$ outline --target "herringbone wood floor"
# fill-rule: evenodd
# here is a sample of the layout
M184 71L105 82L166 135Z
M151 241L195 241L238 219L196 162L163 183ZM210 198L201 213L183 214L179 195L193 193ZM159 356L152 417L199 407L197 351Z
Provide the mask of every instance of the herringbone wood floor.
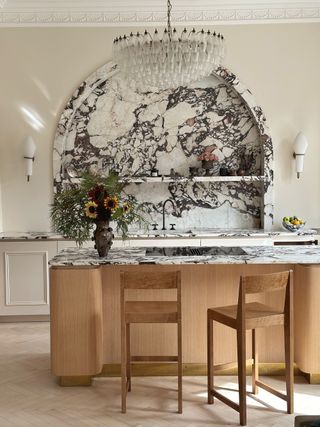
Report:
M238 414L218 401L212 406L206 405L206 380L202 377L185 377L183 382L184 386L184 413L180 415L175 413L177 408L176 378L133 378L133 392L128 397L128 414L120 414L120 378L102 378L94 380L93 386L86 388L77 387L69 388L62 388L57 385L54 378L50 375L49 362L49 323L34 323L0 324L0 427L58 427L66 426L83 427L87 426L122 427L197 427L238 425ZM270 426L278 427L293 426L294 416L284 414L284 402L276 400L262 391L257 400L249 399L248 426L263 427ZM309 386L301 377L296 378L295 398L296 412L303 414L320 414L320 386ZM219 377L218 384L227 389L236 386L234 377ZM284 388L284 381L280 377L271 381L276 386ZM268 401L267 406L259 404L259 400ZM236 393L225 391L236 399Z

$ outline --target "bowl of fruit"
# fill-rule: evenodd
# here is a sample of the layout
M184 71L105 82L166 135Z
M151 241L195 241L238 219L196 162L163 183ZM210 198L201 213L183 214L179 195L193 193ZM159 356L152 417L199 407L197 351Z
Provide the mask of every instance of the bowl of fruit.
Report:
M303 228L306 222L299 218L295 216L291 216L293 217L283 217L283 219L282 224L284 228L292 232L298 231L299 230Z

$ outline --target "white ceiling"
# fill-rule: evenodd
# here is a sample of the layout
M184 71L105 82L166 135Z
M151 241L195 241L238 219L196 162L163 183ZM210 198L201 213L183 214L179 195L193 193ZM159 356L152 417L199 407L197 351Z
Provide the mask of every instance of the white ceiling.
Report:
M0 26L68 26L91 25L117 26L140 25L154 25L165 24L166 18L166 0L0 0ZM254 0L250 1L238 0L171 0L173 8L172 13L172 19L175 24L202 24L219 23L224 24L228 23L309 22L320 22L320 0L311 2L304 0L300 1Z

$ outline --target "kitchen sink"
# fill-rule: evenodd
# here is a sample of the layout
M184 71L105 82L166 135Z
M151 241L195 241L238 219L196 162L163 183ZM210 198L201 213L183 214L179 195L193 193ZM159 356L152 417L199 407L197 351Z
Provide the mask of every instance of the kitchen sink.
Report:
M151 247L146 249L146 256L166 256L170 257L175 256L226 256L231 255L235 256L244 255L248 255L242 248L238 247L224 247L218 246L216 247Z

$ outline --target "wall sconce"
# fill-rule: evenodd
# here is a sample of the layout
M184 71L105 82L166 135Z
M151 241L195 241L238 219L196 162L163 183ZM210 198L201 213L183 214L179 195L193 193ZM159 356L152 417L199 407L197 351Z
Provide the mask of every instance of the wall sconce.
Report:
M35 158L36 146L34 141L32 137L28 136L24 141L23 145L23 149L25 162L26 174L28 183L30 179L30 177L32 174L33 167L33 163Z
M295 159L296 167L297 178L301 177L300 176L300 173L303 172L304 155L305 155L308 145L308 144L307 140L305 136L302 132L299 132L294 141L293 148L294 152L293 155Z

